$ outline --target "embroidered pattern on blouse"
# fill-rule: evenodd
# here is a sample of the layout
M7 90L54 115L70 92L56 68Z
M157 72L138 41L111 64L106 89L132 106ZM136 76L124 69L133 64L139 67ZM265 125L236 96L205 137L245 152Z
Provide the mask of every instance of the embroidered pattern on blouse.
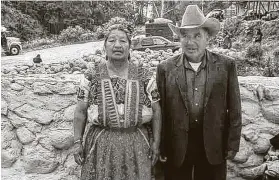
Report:
M98 105L98 120L103 126L109 125L115 127L124 127L135 126L142 123L142 111L143 105L151 109L151 102L150 97L154 102L160 98L157 88L153 89L150 93L151 93L151 98L147 91L147 86L153 74L152 72L145 68L140 65L138 66L132 63L129 64L128 75L128 80L117 77L109 77L107 67L105 62L95 63L95 67L91 67L87 73L86 77L90 82L89 86L90 90L89 97L89 105L93 104ZM117 105L121 105L122 103L124 106L124 114L119 114ZM103 83L105 78L107 80Z
M143 69L142 65L139 65L138 68L138 72L139 88L139 101L138 116L138 123L141 124L142 122L142 112L144 104L144 85L142 81L143 77Z
M98 110L98 121L103 125L105 126L105 124L102 124L104 121L102 118L106 117L106 113L103 113L103 105L102 88L100 83L101 81L101 74L100 70L101 68L100 66L104 64L101 61L100 63L96 63L95 66L95 76L98 83L97 84L96 92L93 92L91 91L93 98L92 96L93 100L96 96L97 100ZM93 76L94 78L94 73Z
M92 78L89 85L90 85L89 101L89 104L94 104L98 105L99 103L97 96L98 92L98 87L100 86L99 82L96 78L95 76L94 78Z
M127 80L119 78L120 77L111 77L111 81L113 89L114 89L116 104L122 104L126 103L123 101L125 101L124 96L125 98L125 92Z
M125 108L125 127L136 126L138 120L138 116L139 98L139 86L138 81L132 80L128 80L127 84L126 95L125 101L126 99Z
M111 81L108 79L103 79L102 82L102 86L103 104L103 110L106 111L102 114L107 114L108 116L108 119L106 119L107 117L104 116L103 122L104 120L104 124L106 127L106 120L108 120L111 127L120 127L119 120L119 118L114 94L113 89L111 85Z

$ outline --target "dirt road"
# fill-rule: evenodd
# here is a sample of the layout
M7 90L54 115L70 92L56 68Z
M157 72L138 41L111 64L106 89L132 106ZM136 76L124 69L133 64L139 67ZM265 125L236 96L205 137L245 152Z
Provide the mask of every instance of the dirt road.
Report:
M77 44L62 46L51 48L39 50L28 52L14 56L2 56L1 59L1 63L2 69L5 68L11 68L16 65L23 64L30 62L32 62L33 58L38 54L40 54L44 64L47 64L56 62L67 61L67 60L82 57L84 54L89 53L94 53L96 49L102 49L103 47L103 41L98 41L100 42L92 42L81 44Z

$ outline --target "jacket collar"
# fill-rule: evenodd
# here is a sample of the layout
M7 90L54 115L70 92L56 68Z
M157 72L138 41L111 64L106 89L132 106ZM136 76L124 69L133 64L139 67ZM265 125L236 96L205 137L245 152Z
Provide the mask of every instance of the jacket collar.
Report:
M176 66L178 67L184 64L184 57L186 58L184 53L182 53L177 57ZM215 58L213 58L212 53L206 49L205 51L206 51L205 53L207 61L207 62L211 61L211 62L215 63L217 59Z
M206 50L207 65L206 68L207 73L206 78L206 88L205 95L204 106L206 106L213 86L214 80L218 74L217 62L216 64L215 62L217 61L216 57L214 57L210 51ZM174 74L176 74L176 82L179 88L185 107L188 111L188 105L187 100L188 102L187 93L187 89L184 64L183 61L184 56L183 53L179 56L177 56L176 62L176 66L177 66L173 71Z

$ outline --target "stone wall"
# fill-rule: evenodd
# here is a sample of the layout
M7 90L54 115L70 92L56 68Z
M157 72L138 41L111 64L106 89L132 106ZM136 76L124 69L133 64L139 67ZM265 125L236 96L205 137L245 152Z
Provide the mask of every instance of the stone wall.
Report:
M2 180L16 180L20 179L33 180L77 180L80 172L80 167L75 164L73 157L73 124L74 110L76 102L75 94L80 75L79 74L67 75L38 75L35 74L31 75L2 75L1 108L2 152L1 156L2 160ZM279 132L279 78L251 77L239 77L242 102L243 122L243 126L240 151L237 155L234 161L228 162L228 173L229 179L239 180L252 178L256 175L255 171L260 172L263 162L264 157L270 148L269 139Z
M269 140L270 138L279 133L279 78L277 77L271 78L254 76L252 77L239 77L242 105L242 121L243 125L242 130L242 135L240 145L240 150L233 161L228 163L229 175L230 179L238 180L245 179L252 179L263 173L268 163L272 164L272 162L264 162L264 156L273 153ZM278 149L275 153L279 154Z
M75 94L79 75L31 75L27 76L6 77L2 76L1 106L2 132L2 178L8 180L18 180L18 177L24 176L27 180L30 179L34 180L39 179L59 180L66 179L64 180L78 179L79 167L76 165L72 156L73 150L73 114L76 102Z

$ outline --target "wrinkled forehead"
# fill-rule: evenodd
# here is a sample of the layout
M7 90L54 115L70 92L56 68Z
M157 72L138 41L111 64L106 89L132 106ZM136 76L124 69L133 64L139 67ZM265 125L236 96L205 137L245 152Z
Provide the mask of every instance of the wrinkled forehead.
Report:
M208 33L206 29L204 28L192 28L188 29L184 28L181 28L180 31L181 34L184 35L188 35L203 34L207 34Z

